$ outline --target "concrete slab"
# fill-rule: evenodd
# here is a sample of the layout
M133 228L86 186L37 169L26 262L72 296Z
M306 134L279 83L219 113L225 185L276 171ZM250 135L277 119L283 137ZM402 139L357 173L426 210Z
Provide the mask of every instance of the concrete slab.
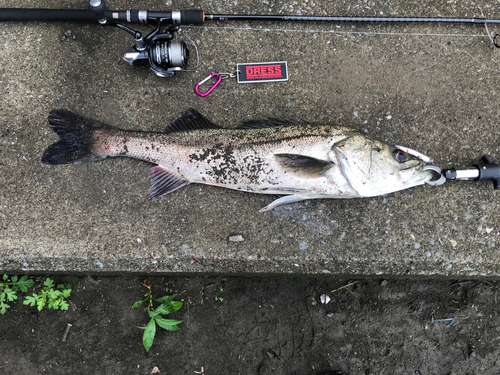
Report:
M382 197L347 200L319 200L285 206L263 214L257 211L277 197L232 191L193 184L161 199L147 199L149 164L127 159L60 168L44 166L39 161L43 150L56 139L45 119L52 108L65 108L126 129L158 130L185 109L193 107L218 124L232 128L245 121L272 117L299 123L326 123L355 127L387 143L407 145L433 157L439 167L474 165L484 153L499 159L498 62L499 54L480 25L267 23L257 22L207 23L207 27L183 27L178 37L196 44L200 59L198 67L192 57L191 71L166 80L155 77L149 69L129 66L121 58L134 42L123 31L94 24L60 23L0 23L2 56L0 64L0 272L134 272L175 273L337 274L401 276L500 277L498 194L489 183L457 182L438 188L425 186ZM393 16L499 17L496 0L436 3L432 1L375 3L371 1L279 2L220 1L216 2L108 1L110 9L147 8L154 10L169 8L201 8L208 13L238 13ZM213 71L232 71L239 62L288 61L290 80L285 83L244 85L228 79L211 95L203 99L194 93L194 85ZM57 8L84 8L86 1L45 0L43 6ZM17 7L34 7L30 0L19 0ZM231 242L230 236L241 235L245 241ZM0 1L0 7L12 6L8 1Z

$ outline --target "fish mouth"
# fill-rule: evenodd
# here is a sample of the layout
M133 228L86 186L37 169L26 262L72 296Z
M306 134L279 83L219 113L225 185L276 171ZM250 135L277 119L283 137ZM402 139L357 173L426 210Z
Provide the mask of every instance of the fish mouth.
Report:
M434 176L431 170L422 170L404 183L405 188L407 188L422 185L426 182L431 180Z

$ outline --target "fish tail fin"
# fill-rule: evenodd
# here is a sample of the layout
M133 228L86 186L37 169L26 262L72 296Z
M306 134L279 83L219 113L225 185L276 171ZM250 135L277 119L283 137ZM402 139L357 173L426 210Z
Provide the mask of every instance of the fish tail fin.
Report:
M52 110L48 116L48 120L51 127L60 137L59 141L49 146L45 151L41 159L42 163L50 165L64 165L95 161L104 159L106 156L95 154L92 150L93 139L92 135L96 130L101 129L107 126L90 119L65 110Z

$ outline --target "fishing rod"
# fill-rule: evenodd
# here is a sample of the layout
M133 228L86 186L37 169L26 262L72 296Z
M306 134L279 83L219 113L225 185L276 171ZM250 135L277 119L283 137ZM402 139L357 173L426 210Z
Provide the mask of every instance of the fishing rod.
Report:
M124 60L135 66L148 65L158 77L170 77L183 70L187 65L189 57L189 51L186 44L182 41L173 41L174 35L179 29L181 25L201 25L208 21L229 21L236 20L255 21L356 22L377 23L381 22L412 23L451 23L500 24L500 19L472 18L378 17L303 16L279 15L241 15L219 14L206 14L201 10L173 10L165 11L131 10L116 11L106 10L104 0L89 0L88 9L44 9L6 8L0 9L0 22L7 21L56 21L97 22L104 26L112 26L120 28L134 37L135 43L131 50L124 54ZM139 24L147 24L156 26L155 30L146 36L141 33L122 24L123 22ZM495 46L500 49L500 33L490 38ZM165 31L160 30L166 25L170 25Z

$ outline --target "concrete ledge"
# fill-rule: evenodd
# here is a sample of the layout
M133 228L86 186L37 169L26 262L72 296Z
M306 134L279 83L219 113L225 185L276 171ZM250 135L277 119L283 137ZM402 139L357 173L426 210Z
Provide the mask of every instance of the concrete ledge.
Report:
M456 182L437 188L426 186L372 199L320 200L285 206L264 214L257 211L277 197L243 193L194 184L156 201L147 199L149 165L133 160L114 160L63 168L46 167L38 161L44 149L57 138L47 126L47 113L54 108L64 108L128 129L159 131L178 114L192 106L219 125L233 127L244 121L271 117L299 123L328 123L353 127L387 143L406 145L429 155L441 167L474 165L484 153L499 159L500 117L496 103L499 53L486 36L483 27L467 25L345 25L235 22L183 28L178 37L196 42L201 57L199 66L170 79L158 79L149 69L129 66L120 59L132 44L129 36L117 29L74 23L0 24L4 57L0 63L0 271L122 273L323 274L404 276L477 277L498 278L500 274L498 194L488 183ZM350 8L349 2L294 5L289 1L249 8L223 0L207 13L277 13L379 15L495 17L496 1L483 0L479 3L463 2L455 8L429 1L416 4L381 4ZM213 71L231 71L239 62L288 61L290 81L271 84L238 85L235 80L225 80L209 97L201 98L194 93L194 85ZM111 4L116 10L139 7L123 0ZM46 7L69 7L66 2L53 0ZM228 238L240 234L244 240L236 243ZM32 7L30 1L21 1L16 6ZM71 8L86 7L76 1ZM70 29L72 38L61 38Z

